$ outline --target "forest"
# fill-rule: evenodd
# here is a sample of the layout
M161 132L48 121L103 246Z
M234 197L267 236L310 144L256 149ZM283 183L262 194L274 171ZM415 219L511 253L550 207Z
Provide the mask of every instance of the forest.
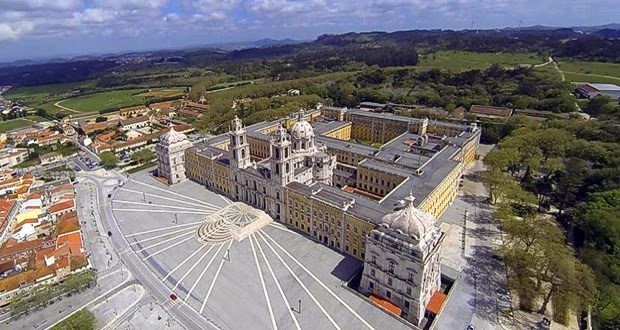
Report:
M605 329L617 329L620 325L620 134L619 126L620 110L617 105L614 112L600 115L599 120L553 120L542 123L520 119L520 123L506 123L508 135L484 160L489 169L485 179L491 191L491 202L498 206L494 216L501 220L502 229L508 240L501 253L508 270L510 287L518 295L520 309L543 312L551 308L556 321L566 323L572 311L585 313L591 307L596 328Z

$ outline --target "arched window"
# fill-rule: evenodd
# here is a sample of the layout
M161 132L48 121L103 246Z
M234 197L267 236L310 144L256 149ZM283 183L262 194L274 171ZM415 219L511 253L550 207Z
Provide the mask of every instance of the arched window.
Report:
M394 274L395 270L396 264L393 260L390 260L389 263L389 267L388 271L390 274Z

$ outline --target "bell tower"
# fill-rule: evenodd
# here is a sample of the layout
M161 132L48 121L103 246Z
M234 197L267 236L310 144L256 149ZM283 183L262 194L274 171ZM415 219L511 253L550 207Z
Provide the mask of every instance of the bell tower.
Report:
M250 154L249 145L247 141L247 136L246 131L243 126L241 121L236 115L231 124L231 128L229 132L229 151L232 157L231 161L231 165L239 169L244 169L250 165Z
M292 145L290 140L290 136L282 126L277 130L276 134L271 143L272 153L271 164L272 162L272 172L271 179L281 186L284 186L293 180L294 174L292 155Z

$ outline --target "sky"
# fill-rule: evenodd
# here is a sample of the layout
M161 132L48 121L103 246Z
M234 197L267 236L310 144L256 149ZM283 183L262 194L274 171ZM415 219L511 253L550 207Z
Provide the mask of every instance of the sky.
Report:
M0 0L0 61L11 61L21 59L39 59L80 55L114 53L129 51L177 48L225 42L247 41L268 38L280 39L287 38L307 40L326 33L334 33L420 29L446 29L495 28L538 25L561 26L598 25L620 21L620 7L617 0L354 0L99 0Z

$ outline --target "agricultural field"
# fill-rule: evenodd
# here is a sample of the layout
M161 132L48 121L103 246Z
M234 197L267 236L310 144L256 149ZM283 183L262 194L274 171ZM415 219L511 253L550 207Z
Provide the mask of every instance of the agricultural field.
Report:
M89 80L80 82L57 84L53 84L34 86L15 87L8 90L8 91L2 95L7 99L23 103L31 107L35 108L43 104L67 98L72 96L72 93L85 89L91 89L96 87L97 80Z
M499 64L506 67L511 66L515 66L521 64L540 64L546 62L541 56L533 53L481 53L462 51L438 51L430 54L420 54L418 66L419 69L431 69L435 68L444 69L452 71L462 71L474 69L485 69L494 64Z
M152 98L157 98L179 96L182 94L182 90L181 90L177 88L170 88L166 89L155 90L145 91L145 92L135 95L139 97Z
M117 108L127 107L144 104L150 100L157 101L162 98L181 96L183 92L183 88L160 88L148 90L142 89L135 89L117 90L80 96L63 100L55 103L55 106L62 110L70 112L78 112L82 113L95 112Z

